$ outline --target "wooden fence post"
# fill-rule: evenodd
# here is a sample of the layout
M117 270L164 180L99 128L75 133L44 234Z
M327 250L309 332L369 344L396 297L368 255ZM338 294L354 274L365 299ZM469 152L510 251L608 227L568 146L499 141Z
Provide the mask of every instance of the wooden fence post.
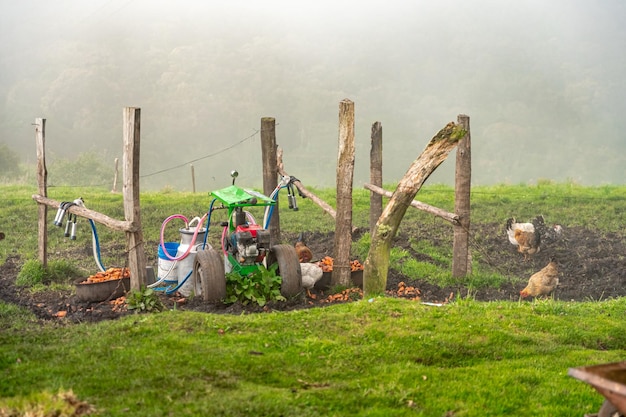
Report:
M47 170L45 160L45 125L46 119L38 118L35 121L36 140L38 192L42 197L47 197ZM38 204L38 258L44 269L47 268L47 213L48 207L44 204Z
M458 142L456 161L455 184L455 214L459 216L459 222L453 226L454 230L453 255L452 276L458 278L471 274L471 259L469 252L470 204L471 182L471 141L469 116L465 115L458 115L457 121L466 133L464 137Z
M123 172L123 193L125 217L134 230L126 231L129 269L131 277L131 290L140 290L146 283L146 266L147 262L144 247L144 243L141 225L139 181L140 143L140 120L141 110L137 108L127 107L123 109L123 129L124 149Z
M382 173L382 126L380 122L376 122L372 125L371 132L370 168L370 183L375 186L382 188L383 184ZM382 195L370 191L370 215L369 219L370 235L374 229L376 224L382 213Z
M275 119L270 117L265 117L261 119L261 136L263 179L263 193L268 196L274 191L278 184L277 150L275 126ZM270 234L270 239L272 245L281 243L280 219L279 216L279 202L277 201L269 224Z
M117 185L119 169L119 159L117 158L115 158L114 163L114 177L113 184L111 192L113 193L117 193Z
M192 183L192 192L195 193L196 191L195 171L193 164L190 164L191 175Z
M347 287L351 286L350 252L352 240L352 195L355 155L354 102L344 98L339 105L339 147L337 165L337 181L336 185L337 199L337 211L334 243L335 247L334 262L331 282L333 286L339 285Z

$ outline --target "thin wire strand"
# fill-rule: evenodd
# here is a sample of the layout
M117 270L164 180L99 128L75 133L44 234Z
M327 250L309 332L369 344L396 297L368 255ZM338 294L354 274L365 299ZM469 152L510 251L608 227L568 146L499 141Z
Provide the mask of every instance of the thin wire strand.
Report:
M182 163L178 165L160 170L149 174L141 175L140 178L144 178L184 167L192 163L205 159L213 157L232 149L253 138L261 131L256 130L253 134L231 145L216 152Z

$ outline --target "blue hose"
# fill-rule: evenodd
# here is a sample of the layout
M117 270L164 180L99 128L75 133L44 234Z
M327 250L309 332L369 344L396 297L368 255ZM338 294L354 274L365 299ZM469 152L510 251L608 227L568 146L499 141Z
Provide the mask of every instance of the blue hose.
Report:
M95 223L92 219L89 219L92 231L92 237L93 253L98 269L103 272L106 270L102 264L101 256L100 247L98 236L96 228Z

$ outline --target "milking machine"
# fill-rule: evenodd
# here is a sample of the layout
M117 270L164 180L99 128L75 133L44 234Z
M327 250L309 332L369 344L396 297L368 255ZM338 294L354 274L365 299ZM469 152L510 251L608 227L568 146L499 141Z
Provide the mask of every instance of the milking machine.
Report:
M85 207L83 198L80 197L72 201L67 201L61 202L57 211L53 224L59 227L63 228L64 219L67 215L67 220L65 224L64 236L76 241L77 225L77 218L76 214L69 213L68 210L71 206ZM92 236L92 248L94 259L99 270L103 272L106 270L102 263L101 257L99 240L94 220L89 219Z
M258 192L236 186L237 171L231 171L232 185L210 193L211 200L208 211L201 217L196 217L189 221L184 215L176 214L165 219L161 228L159 250L159 260L157 281L149 287L171 294L178 291L182 296L201 295L205 301L219 301L226 296L226 273L235 273L246 276L259 270L262 265L266 267L277 264L277 274L282 277L281 293L288 298L301 292L301 269L295 249L291 245L271 244L269 225L281 189L288 188L289 209L298 210L293 183L297 178L284 176L269 197ZM207 241L213 213L219 210L226 210L228 219L220 223L222 231L218 249L214 249ZM182 220L185 226L179 229L180 242L165 242L164 236L167 224L176 219ZM264 209L263 221L259 224L248 209L252 207L260 207Z

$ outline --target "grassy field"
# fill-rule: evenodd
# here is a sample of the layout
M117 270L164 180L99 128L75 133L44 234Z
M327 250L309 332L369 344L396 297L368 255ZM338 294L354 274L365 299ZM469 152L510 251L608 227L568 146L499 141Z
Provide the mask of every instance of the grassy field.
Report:
M11 410L31 410L36 406L53 408L53 394L70 390L81 400L88 402L103 416L207 415L218 416L502 416L581 416L598 410L603 398L585 384L566 375L570 367L624 360L626 352L626 299L579 303L552 301L482 303L464 298L438 308L403 299L377 298L323 308L238 316L176 311L128 316L116 321L70 325L37 322L29 312L12 305L0 303L0 408L9 416ZM475 187L472 197L472 222L496 222L514 212L522 218L548 211L566 225L581 225L622 234L626 210L626 187L585 187L545 182L532 186ZM26 187L2 186L1 229L8 237L0 243L0 262L17 253L24 260L36 258L37 207L30 197L37 190ZM208 196L165 192L142 195L142 217L146 239L157 240L162 220L170 214L200 215L208 208ZM121 196L101 190L51 189L48 197L62 201L82 196L88 208L122 219ZM308 200L300 200L300 212L281 212L281 227L288 232L303 230L332 231L335 223ZM452 211L454 194L448 186L426 186L418 200ZM91 238L85 223L76 242L70 242L50 225L50 251L52 259L75 245L87 245ZM355 190L355 225L366 228L368 192ZM124 245L123 233L101 230L101 241ZM314 190L319 196L334 206L331 190ZM413 209L407 213L407 221L428 219ZM124 255L111 250L110 263Z
M220 416L410 416L579 416L598 409L603 399L586 385L566 375L569 367L623 360L626 343L626 300L595 303L536 302L532 304L486 303L464 300L438 308L400 299L379 298L330 307L268 314L235 316L171 311L157 314L129 316L117 321L59 327L31 324L29 315L8 308L0 309L3 330L0 334L1 407L25 407L30 398L69 389L107 416L203 415Z

